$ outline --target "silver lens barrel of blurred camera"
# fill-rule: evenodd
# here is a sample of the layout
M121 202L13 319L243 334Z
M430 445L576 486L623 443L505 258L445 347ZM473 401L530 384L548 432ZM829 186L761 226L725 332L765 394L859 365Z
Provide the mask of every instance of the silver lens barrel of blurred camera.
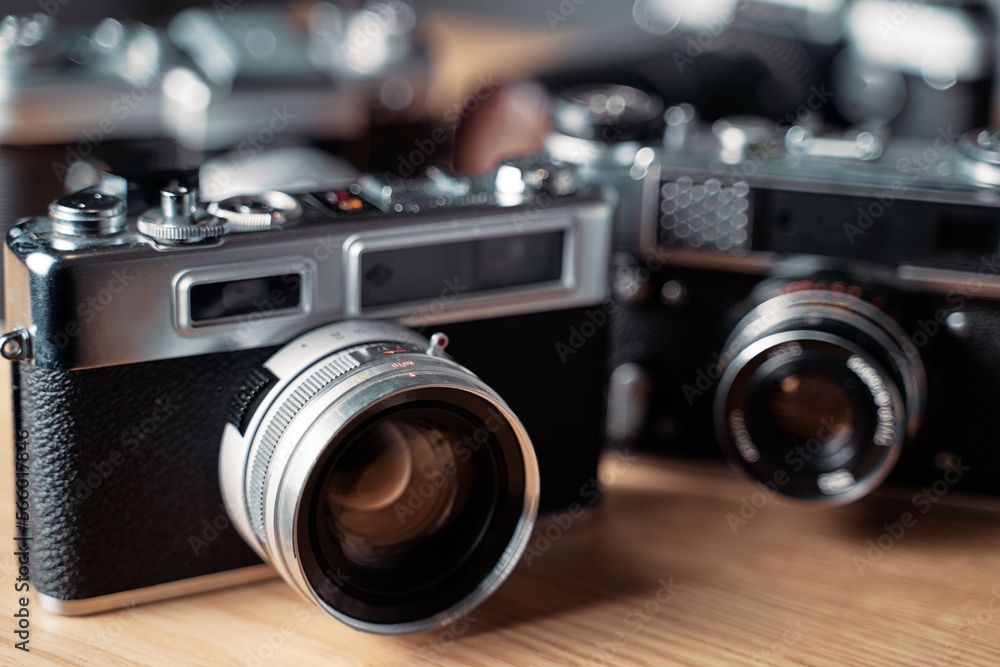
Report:
M721 375L715 401L715 429L731 462L742 472L749 472L765 484L775 479L760 479L761 470L773 477L783 471L786 477L800 472L788 467L788 458L774 460L769 443L755 441L754 429L747 425L754 416L746 405L754 398L741 392L754 385L747 379L769 364L775 371L781 363L796 363L796 357L810 354L848 367L862 396L870 395L870 408L880 416L876 423L885 426L874 442L858 443L859 449L875 448L881 453L857 470L837 469L815 473L815 487L808 493L790 493L789 487L777 482L778 490L805 499L828 504L843 504L864 496L877 487L892 470L906 442L915 435L921 423L926 397L926 374L919 354L901 327L885 313L858 297L822 290L806 290L777 295L758 305L738 323L726 344L720 361ZM773 458L757 471L758 462L767 457Z
M297 590L339 620L359 630L381 634L401 634L433 629L463 614L487 598L510 574L526 547L537 515L539 484L537 464L527 431L498 395L464 367L439 354L431 354L429 341L404 327L384 322L348 321L320 328L289 343L264 364L279 379L250 420L243 436L231 423L224 434L220 459L220 482L227 510L243 538ZM302 532L303 515L310 500L305 491L316 482L318 462L329 458L332 436L353 429L359 420L405 404L429 392L441 396L468 397L484 402L511 428L519 444L525 481L523 499L517 524L502 555L471 592L452 606L419 619L400 623L374 623L353 617L325 603L310 582L299 551L309 546ZM373 343L394 342L410 349L361 365L349 355L350 350Z

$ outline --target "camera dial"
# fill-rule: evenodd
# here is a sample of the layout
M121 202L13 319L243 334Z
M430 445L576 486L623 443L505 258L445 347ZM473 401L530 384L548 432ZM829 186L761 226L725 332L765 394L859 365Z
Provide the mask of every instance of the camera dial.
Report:
M222 219L229 221L234 231L250 231L274 229L299 218L302 214L302 207L294 197L282 192L271 190L257 194L233 196L219 202L211 202L207 208L208 212Z
M979 129L970 131L961 137L959 144L960 151L964 157L958 163L958 170L966 179L977 185L989 187L1000 187L1000 129Z
M762 302L738 323L726 344L722 362L724 368L715 400L715 425L718 438L732 461L754 478L792 497L829 503L847 503L872 491L891 471L905 442L914 435L920 424L925 398L925 372L919 355L898 324L874 306L853 294L817 289L788 292Z
M297 590L340 620L357 629L384 634L415 632L435 628L465 613L492 593L512 570L526 546L534 524L539 496L538 464L523 425L494 391L443 353L448 339L438 334L429 342L403 326L382 322L348 321L319 328L288 343L249 378L237 398L222 443L220 463L221 489L233 522L245 540Z
M174 245L196 243L224 235L230 228L229 222L197 207L197 192L182 186L173 186L161 190L161 206L146 212L139 219L137 226L140 232L160 243Z
M51 204L49 210L54 229L57 233L73 236L80 236L113 234L123 229L126 223L125 206L121 199L97 191L91 187L62 197Z

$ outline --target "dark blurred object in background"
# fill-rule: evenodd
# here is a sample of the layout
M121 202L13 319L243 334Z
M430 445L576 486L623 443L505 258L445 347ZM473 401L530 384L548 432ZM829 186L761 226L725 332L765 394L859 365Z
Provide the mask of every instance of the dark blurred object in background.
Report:
M835 107L847 122L870 129L888 126L895 135L934 137L939 130L951 129L957 133L989 124L991 99L995 93L995 45L997 33L996 16L989 6L979 2L945 3L901 3L882 0L862 0L851 5L845 16L846 45L831 65L829 77Z
M980 2L939 3L891 2L884 0L712 0L696 3L685 0L634 0L633 29L659 41L637 40L642 46L605 59L587 58L566 63L543 78L556 91L588 83L621 83L656 93L669 104L691 103L709 120L732 115L759 115L785 125L801 123L816 129L852 126L887 134L934 137L940 127L960 132L989 123L991 102L995 95L996 19L993 8Z

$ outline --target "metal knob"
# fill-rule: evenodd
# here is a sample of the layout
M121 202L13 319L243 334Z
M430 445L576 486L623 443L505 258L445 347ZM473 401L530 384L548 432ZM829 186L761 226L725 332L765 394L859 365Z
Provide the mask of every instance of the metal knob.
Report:
M48 207L54 230L61 234L76 236L113 234L120 231L126 225L125 204L121 199L99 192L92 188L88 188L58 199Z
M980 129L968 132L959 140L959 149L964 157L957 163L957 170L966 179L977 185L989 187L1000 187L1000 129Z
M190 224L195 221L197 211L195 194L187 188L175 186L161 190L161 208L164 220L183 219Z
M148 211L141 216L137 224L138 231L162 244L177 245L196 243L224 235L230 228L230 222L197 207L197 192L181 186L175 186L161 190L161 207Z

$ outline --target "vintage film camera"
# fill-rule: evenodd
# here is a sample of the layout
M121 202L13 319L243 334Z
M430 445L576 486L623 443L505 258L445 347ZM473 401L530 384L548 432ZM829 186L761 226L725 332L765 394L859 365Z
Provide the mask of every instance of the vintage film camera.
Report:
M712 455L720 444L737 468L786 495L823 502L846 502L866 494L886 478L924 485L944 478L965 490L996 493L993 475L1000 458L994 446L992 415L1000 393L1000 356L996 336L1000 322L1000 232L996 217L1000 200L1000 133L988 130L960 134L942 126L935 138L882 141L866 131L817 137L804 128L747 117L718 120L708 131L687 104L666 109L662 140L613 142L615 123L636 124L648 106L638 90L610 87L575 92L569 97L590 114L589 139L554 134L549 143L553 153L580 162L589 179L616 185L622 204L617 211L613 325L608 414L608 434L621 444L681 455Z
M247 5L223 0L203 8L190 9L146 23L112 17L80 26L65 18L56 1L37 3L41 11L31 15L9 15L0 19L0 78L4 91L0 106L0 228L5 234L18 218L43 210L51 200L86 186L93 171L112 165L140 165L147 169L194 169L214 152L231 150L243 157L283 144L348 140L363 134L373 120L386 116L396 118L421 109L429 66L425 51L416 36L417 14L402 0L373 1L362 7L337 6L325 2L302 6L301 16L286 8Z
M528 160L470 180L432 170L429 178L385 184L365 176L343 189L294 195L274 190L196 206L193 182L165 184L161 206L130 216L124 203L143 201L115 178L52 203L49 216L24 219L9 233L5 256L9 328L0 348L14 364L16 428L25 434L31 496L32 582L44 608L61 614L83 614L267 576L262 557L308 598L354 628L383 633L412 632L442 625L489 595L509 574L530 538L540 494L543 510L576 502L594 476L601 444L603 331L565 360L555 346L606 299L612 201L601 191L582 187L573 170Z

